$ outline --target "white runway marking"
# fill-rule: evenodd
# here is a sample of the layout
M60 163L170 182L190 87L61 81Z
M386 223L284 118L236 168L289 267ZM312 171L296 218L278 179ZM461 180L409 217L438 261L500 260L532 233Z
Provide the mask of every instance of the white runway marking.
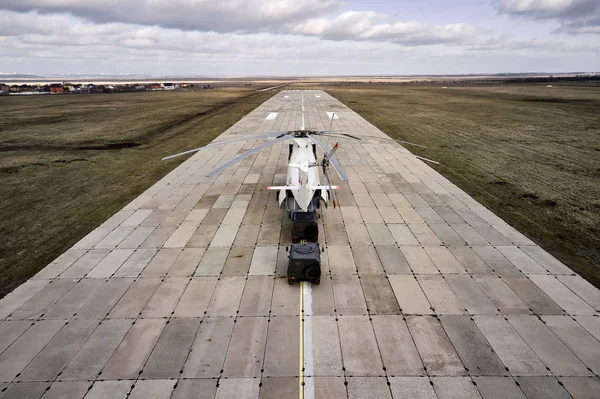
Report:
M267 120L275 120L278 114L277 112L273 113L269 113L269 115L264 119Z
M328 119L331 120L332 118L337 120L338 118L339 120L338 114L334 112L326 112L328 116Z
M304 360L304 375L311 377L314 377L313 360L312 337L312 284L305 282L302 284L303 296L303 312L302 316L304 320L303 325L303 348L304 352L303 356ZM304 388L304 399L314 399L314 378L304 378L305 385Z

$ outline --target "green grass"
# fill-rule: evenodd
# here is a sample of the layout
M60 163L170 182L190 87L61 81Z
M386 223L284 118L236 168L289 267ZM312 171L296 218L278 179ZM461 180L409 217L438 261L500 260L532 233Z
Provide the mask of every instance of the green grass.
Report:
M440 161L440 166L431 165L469 194L551 253L596 286L600 285L600 87L515 85L456 87L444 89L439 86L392 86L380 85L357 88L334 88L327 91L392 137L428 146L427 150L406 145L415 154Z
M246 113L264 102L272 93L256 93L252 90L239 88L188 92L136 93L31 97L0 97L0 247L0 298L34 274L183 161L185 157L162 163L160 157L206 144L234 124Z

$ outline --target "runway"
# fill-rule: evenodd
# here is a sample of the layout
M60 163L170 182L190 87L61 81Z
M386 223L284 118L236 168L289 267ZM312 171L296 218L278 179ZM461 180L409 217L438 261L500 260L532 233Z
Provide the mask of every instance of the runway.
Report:
M199 151L0 302L0 398L394 398L600 398L600 292L587 282L401 146L324 91L282 90L220 136L219 140L266 132L306 129L328 130L334 113L333 128L364 139L329 139L329 145L340 143L337 156L351 180L343 183L333 172L340 207L323 209L320 220L323 272L320 285L286 283L287 247L291 241L291 222L266 186L286 184L288 143L276 144L209 179L204 174L266 139L239 142Z

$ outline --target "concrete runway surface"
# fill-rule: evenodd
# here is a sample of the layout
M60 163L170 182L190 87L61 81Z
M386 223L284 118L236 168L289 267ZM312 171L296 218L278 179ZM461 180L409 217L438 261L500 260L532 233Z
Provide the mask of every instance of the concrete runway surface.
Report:
M321 211L320 244L325 247L321 285L287 284L285 246L290 244L291 223L267 186L285 184L288 151L287 142L268 148L210 179L204 175L214 167L265 140L234 143L195 154L0 302L0 398L261 398L596 398L600 397L600 292L394 141L370 137L363 140L341 139L337 156L351 179L347 184L334 176L340 207ZM300 129L304 103L306 128L329 129L328 111L336 114L333 129L357 135L387 136L323 91L281 91L220 136L218 140L264 132Z

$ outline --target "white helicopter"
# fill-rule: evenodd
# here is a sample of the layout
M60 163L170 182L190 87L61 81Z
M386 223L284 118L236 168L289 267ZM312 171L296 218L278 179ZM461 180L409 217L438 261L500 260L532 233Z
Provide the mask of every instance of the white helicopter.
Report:
M302 129L284 132L273 132L214 142L205 146L161 158L165 160L213 147L240 141L244 141L262 138L276 138L247 151L206 174L210 178L236 163L265 148L284 141L292 139L294 143L289 146L289 159L286 186L268 186L268 190L280 191L277 196L280 207L285 207L289 212L291 217L293 212L313 212L320 209L321 202L328 206L330 198L335 209L336 204L334 191L340 187L332 185L329 170L331 164L342 181L347 181L348 177L335 156L339 143L335 144L330 150L314 136L325 135L335 135L327 131L305 130L303 117ZM325 185L321 185L318 166L321 166L326 181ZM316 146L324 153L323 160L319 163L317 159Z

